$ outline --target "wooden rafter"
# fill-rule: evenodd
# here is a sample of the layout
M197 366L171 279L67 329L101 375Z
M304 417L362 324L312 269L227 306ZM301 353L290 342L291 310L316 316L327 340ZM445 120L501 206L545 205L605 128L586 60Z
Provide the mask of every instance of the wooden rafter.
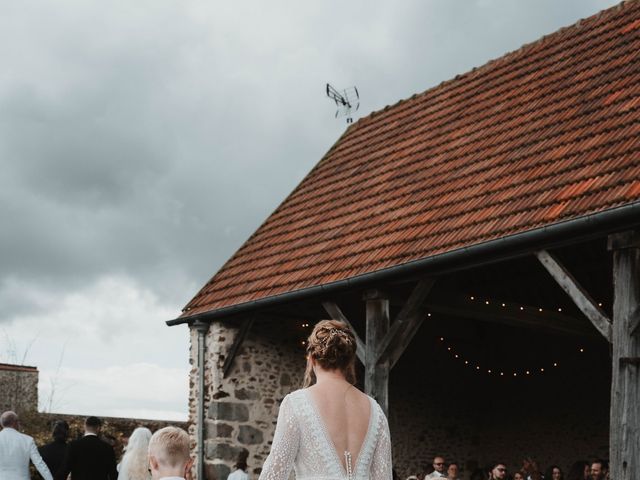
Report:
M351 329L355 337L356 341L356 354L359 360L366 366L365 356L366 358L366 349L364 343L357 333L355 329L351 323L336 303L330 301L326 301L321 303L324 308L332 319L341 321L347 324Z
M419 281L401 310L392 324L389 330L376 349L375 354L375 362L383 362L389 360L391 369L395 365L419 329L427 314L427 309L425 301L435 282L435 280L429 278Z
M235 338L233 342L225 359L222 370L223 372L223 378L226 378L233 364L238 352L241 345L245 339L255 320L255 317L250 317L243 321L238 333Z
M536 257L564 291L565 291L576 305L591 322L598 331L610 342L612 338L611 322L586 291L563 265L551 254L544 249L536 253Z

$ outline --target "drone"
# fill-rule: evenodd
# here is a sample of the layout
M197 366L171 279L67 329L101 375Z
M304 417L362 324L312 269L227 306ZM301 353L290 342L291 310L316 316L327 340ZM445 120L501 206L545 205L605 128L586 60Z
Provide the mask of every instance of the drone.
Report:
M355 86L345 89L341 92L328 83L326 85L326 95L333 100L338 108L335 115L335 119L339 116L347 116L346 120L348 124L353 123L353 119L351 117L352 110L357 111L359 107L359 94L357 89Z

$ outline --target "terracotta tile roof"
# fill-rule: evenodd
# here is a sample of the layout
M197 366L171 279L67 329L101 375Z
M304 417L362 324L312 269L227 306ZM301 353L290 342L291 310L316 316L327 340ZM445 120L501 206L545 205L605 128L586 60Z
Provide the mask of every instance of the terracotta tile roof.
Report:
M640 200L640 1L630 1L599 13L423 93L372 114L352 125L301 183L184 309L183 317L340 280L593 213Z

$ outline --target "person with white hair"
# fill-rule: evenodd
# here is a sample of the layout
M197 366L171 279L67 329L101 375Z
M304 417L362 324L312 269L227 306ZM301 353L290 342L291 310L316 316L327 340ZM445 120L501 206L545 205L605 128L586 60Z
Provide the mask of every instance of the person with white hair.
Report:
M155 432L152 436L149 445L149 464L153 480L183 480L191 477L190 472L193 461L190 456L189 439L188 433L179 428L170 426L161 429Z
M120 466L120 470L118 476L118 480L150 480L151 476L149 472L148 455L149 444L152 434L148 428L140 427L134 430L130 437L123 456Z
M12 411L5 411L0 417L0 424L3 428L0 432L0 479L5 480L30 480L29 465L30 459L44 480L53 480L51 473L40 455L32 437L18 432L19 424L18 415Z

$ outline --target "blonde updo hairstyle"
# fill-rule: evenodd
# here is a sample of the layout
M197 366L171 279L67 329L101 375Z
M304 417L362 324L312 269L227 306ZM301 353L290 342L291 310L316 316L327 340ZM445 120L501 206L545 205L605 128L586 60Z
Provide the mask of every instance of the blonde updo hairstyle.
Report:
M332 371L339 370L350 384L355 384L355 374L356 342L353 332L346 323L335 320L322 320L316 324L307 340L307 365L304 378L303 387L305 388L315 384L316 378L312 368L311 359L323 369Z

